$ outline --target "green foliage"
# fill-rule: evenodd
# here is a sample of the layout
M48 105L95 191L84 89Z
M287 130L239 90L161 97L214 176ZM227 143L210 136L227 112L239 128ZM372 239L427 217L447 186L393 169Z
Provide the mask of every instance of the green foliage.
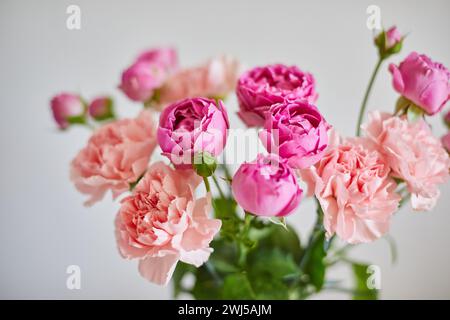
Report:
M306 251L304 257L302 258L303 262L302 269L305 274L308 278L308 280L314 287L316 291L320 291L322 289L325 279L326 267L324 259L326 255L325 246L326 245L325 234L323 230L316 230L311 240L308 251Z
M358 300L376 300L378 296L378 290L374 289L369 289L367 285L368 278L370 277L370 273L367 272L368 268L368 264L353 263L352 266L355 282L355 289L353 295L353 299Z
M252 300L256 298L250 283L245 273L236 273L227 276L224 281L222 296L223 299L244 300Z
M215 217L222 220L222 226L220 232L222 237L230 241L235 239L239 233L239 230L241 221L236 213L237 204L234 199L230 198L215 198L213 200L215 211Z

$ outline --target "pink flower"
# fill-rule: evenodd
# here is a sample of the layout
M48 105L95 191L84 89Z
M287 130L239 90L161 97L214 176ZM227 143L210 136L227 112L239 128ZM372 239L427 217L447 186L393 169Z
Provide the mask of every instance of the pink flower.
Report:
M288 160L288 164L293 168L302 169L310 166L317 162L323 155L328 143L328 138L327 131L330 127L325 120L317 108L313 105L305 101L285 101L285 102L273 105L267 114L264 128L259 135L262 142L270 153L276 153L281 157Z
M145 279L160 285L166 285L170 279L178 261L184 262L198 267L206 261L213 249L208 246L221 227L221 221L217 219L212 219L207 216L210 210L210 198L193 199L193 191L201 180L194 174L186 175L184 171L176 171L163 163L159 162L152 165L140 182L136 186L132 195L122 200L122 204L116 218L116 237L119 250L122 256L127 259L139 259L139 272Z
M420 107L429 115L433 115L441 110L449 98L449 85L450 73L445 66L439 63L433 62L430 58L425 55L420 55L413 51L398 67L392 64L388 67L393 76L393 85L395 90L400 94L411 101L415 104Z
M162 67L169 75L178 69L178 58L176 50L173 48L168 47L166 48L151 49L142 53L138 56L137 61L145 61L153 63Z
M96 97L89 105L88 110L89 115L93 118L100 121L101 120L109 119L114 117L113 110L113 102L111 98L106 96Z
M273 104L282 102L287 99L290 100L306 100L311 103L315 103L318 96L315 90L315 80L311 74L302 71L294 65L290 67L280 64L275 64L262 67L257 67L244 73L240 78L237 85L236 93L238 98L240 109L238 114L247 126L262 126L264 123L265 114Z
M131 100L142 102L146 102L153 97L155 90L161 87L167 76L166 71L159 65L145 60L141 60L136 62L123 72L121 83L119 87Z
M144 173L151 155L156 145L155 129L150 110L145 110L135 119L123 119L109 123L97 129L89 140L87 146L81 150L71 163L71 179L79 191L90 196L85 205L91 205L101 199L107 191L111 190L114 198L130 189L130 183L134 183Z
M170 77L161 89L159 99L160 106L163 107L171 103L187 98L199 97L199 96L211 98L225 98L230 91L234 90L239 73L240 66L238 61L228 56L221 56L207 62L207 63L198 67L182 70Z
M193 157L195 153L201 152L205 151L214 156L220 155L225 145L229 126L228 117L224 105L221 100L217 103L213 100L205 98L193 98L183 100L175 103L164 109L160 116L159 127L157 133L158 142L163 152L178 168L191 168Z
M232 182L232 191L235 199L240 206L249 213L260 216L285 216L291 213L299 204L301 199L302 191L297 183L297 179L294 173L285 162L277 156L273 154L265 156L260 153L255 161L242 164L234 176Z
M366 136L376 143L383 154L392 170L392 175L405 181L411 196L411 202L413 209L418 211L431 210L435 205L440 193L437 185L443 183L448 179L450 162L449 157L439 140L433 136L429 127L422 119L414 123L408 122L406 118L396 117L386 113L370 112L368 122L362 126Z
M371 242L384 235L388 230L391 215L397 210L400 198L395 192L397 186L394 180L389 176L390 170L383 157L366 138L356 138L343 141L334 146L329 148L324 156L315 166L300 171L301 177L307 182L309 195L315 194L324 213L324 226L327 232L327 237L331 237L335 233L343 240L353 244Z
M441 140L442 144L449 154L450 152L450 133L449 131L446 135L442 136Z
M386 31L386 44L385 42L386 49L388 49L394 47L397 43L401 42L403 38L401 33L398 30L396 26L392 26L391 28Z
M66 129L70 124L68 120L70 118L78 118L76 117L84 118L85 114L86 108L82 100L78 95L67 93L62 93L52 98L51 103L51 107L54 118L56 122L60 129Z

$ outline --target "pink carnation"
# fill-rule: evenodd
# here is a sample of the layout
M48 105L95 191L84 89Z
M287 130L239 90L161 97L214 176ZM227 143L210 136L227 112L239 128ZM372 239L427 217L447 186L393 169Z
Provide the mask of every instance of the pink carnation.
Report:
M96 130L88 142L87 146L82 149L71 163L71 178L76 187L80 192L90 195L90 199L85 204L91 205L101 199L108 190L112 191L114 198L124 192L129 190L130 184L134 182L144 173L156 144L156 133L151 111L142 111L136 119L123 119L105 125Z
M197 67L182 70L170 77L161 89L159 99L159 104L162 107L182 99L196 97L223 98L235 88L237 79L239 75L240 65L238 61L231 57L227 56L220 56L209 61L205 64Z
M177 171L161 162L152 165L140 182L136 186L132 195L122 200L122 205L116 219L116 237L119 250L123 257L128 259L139 258L139 273L149 281L162 285L167 284L170 279L178 260L198 267L206 261L213 249L208 246L221 227L221 221L217 219L212 219L207 216L210 210L210 197L194 200L193 195L194 188L200 183L200 178L190 171L190 175L185 171Z
M406 118L395 117L387 113L375 112L370 113L368 122L362 126L368 138L375 142L386 158L388 163L392 170L395 177L402 179L406 182L409 192L411 192L411 201L413 209L418 211L431 210L435 205L440 193L437 185L443 183L448 179L450 162L449 157L439 140L433 136L429 127L422 119L414 123L408 122Z
M364 243L373 241L382 236L388 231L391 216L398 208L400 197L395 191L397 186L395 182L389 175L390 169L382 156L366 138L356 138L344 141L333 147L329 147L325 155L315 166L300 171L301 177L308 183L308 191L310 195L314 193L319 201L324 214L324 226L329 237L336 233L341 238L349 243Z

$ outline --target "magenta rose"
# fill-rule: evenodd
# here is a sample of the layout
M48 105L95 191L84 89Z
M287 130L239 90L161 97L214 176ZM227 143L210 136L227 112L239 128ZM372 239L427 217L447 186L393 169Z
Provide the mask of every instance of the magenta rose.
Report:
M171 48L161 48L157 49L149 50L141 54L132 65L123 72L119 88L132 100L142 102L146 102L154 96L156 90L160 88L167 79L178 67L178 61L176 51Z
M232 191L235 199L240 206L249 213L260 216L285 216L291 213L299 204L301 199L302 191L298 185L296 176L292 170L285 161L276 155L272 154L266 156L259 154L256 160L251 162L242 164L234 176L232 182Z
M56 122L60 129L66 129L70 124L69 120L71 119L80 118L80 120L84 119L86 109L85 105L82 100L78 95L67 93L62 93L52 98L51 103L51 107L54 118Z
M178 168L186 168L191 167L194 154L200 152L207 152L215 157L220 154L225 146L229 124L227 115L224 104L219 100L216 104L215 100L204 98L193 98L191 99L184 99L169 106L163 110L160 116L159 126L157 134L158 142L165 156L167 156Z
M142 60L136 62L123 72L120 86L119 87L131 100L136 101L144 102L150 99L154 94L155 90L162 86L163 83L166 78L166 73L162 67L149 61Z
M173 48L168 47L166 48L161 48L148 50L144 52L139 55L136 61L145 61L153 63L158 65L163 68L166 72L171 73L178 69L178 58L176 50Z
M88 108L88 112L90 116L94 119L99 121L114 118L113 106L113 102L111 98L106 96L96 97L89 105Z
M328 138L327 131L330 127L316 107L306 101L285 101L285 102L273 105L267 114L265 124L263 129L259 135L262 142L270 153L276 153L282 158L286 159L291 167L297 169L302 169L311 166L321 159L328 143Z
M264 123L265 114L273 104L282 102L287 99L292 100L302 99L311 103L315 102L318 96L315 90L315 81L312 74L302 71L294 65L290 67L280 64L275 64L262 67L257 67L244 73L240 78L237 85L236 93L238 98L240 110L238 114L247 126L262 126Z
M401 33L399 31L396 26L392 26L391 28L386 31L386 44L385 42L386 49L388 49L392 48L396 45L402 41L403 37Z
M433 115L441 110L449 98L449 85L450 73L444 65L433 61L425 55L413 52L398 66L392 64L388 67L393 76L393 85L395 90L400 94L424 110L429 115Z

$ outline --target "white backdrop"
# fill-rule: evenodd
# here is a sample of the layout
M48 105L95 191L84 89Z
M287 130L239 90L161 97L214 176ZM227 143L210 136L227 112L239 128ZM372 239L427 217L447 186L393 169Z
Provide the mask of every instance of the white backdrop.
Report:
M390 61L398 62L413 50L425 53L450 67L449 19L450 1L221 1L79 1L2 1L0 5L0 122L1 151L0 208L1 215L0 232L0 298L88 298L163 299L170 298L170 288L161 288L145 281L138 275L136 262L122 260L116 250L112 222L119 204L111 202L109 198L89 209L82 207L84 197L76 192L68 177L68 163L88 139L89 131L77 127L64 134L58 133L50 116L48 105L49 98L60 90L77 91L89 98L97 94L111 92L115 98L121 115L135 115L141 107L130 102L116 89L121 71L142 49L167 44L178 47L182 65L193 65L217 54L228 53L237 57L248 67L275 62L297 65L315 74L319 95L318 106L329 122L344 135L352 136L362 95L376 59L376 54L366 22L366 7L371 4L379 5L384 25L397 24L401 31L409 33L402 52ZM450 298L450 278L448 274L450 261L449 204L450 188L448 184L442 188L442 197L434 211L429 213L412 213L407 206L393 218L391 234L397 240L399 255L397 264L391 265L388 244L383 240L354 249L354 258L380 265L382 272L382 298ZM397 96L391 86L391 78L385 64L376 83L370 109L392 110ZM304 238L314 219L312 202L307 200L288 221L296 225ZM81 30L69 31L66 27L66 7L75 3L81 7ZM72 264L81 266L81 290L66 289L66 267ZM232 127L243 127L234 114L237 107L234 98L229 101ZM445 130L440 119L432 119L434 130L440 136ZM332 277L350 279L346 268L331 272ZM326 293L320 297L343 298L348 296L335 293Z

